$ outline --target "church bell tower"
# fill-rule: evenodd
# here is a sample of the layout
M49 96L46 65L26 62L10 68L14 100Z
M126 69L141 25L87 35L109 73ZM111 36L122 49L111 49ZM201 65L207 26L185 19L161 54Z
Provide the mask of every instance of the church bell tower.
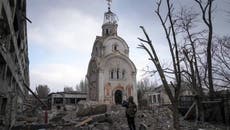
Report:
M102 27L102 36L117 36L117 28L118 24L117 23L118 19L116 15L117 14L114 14L110 9L110 5L108 8L108 13L107 11L104 15L104 21Z

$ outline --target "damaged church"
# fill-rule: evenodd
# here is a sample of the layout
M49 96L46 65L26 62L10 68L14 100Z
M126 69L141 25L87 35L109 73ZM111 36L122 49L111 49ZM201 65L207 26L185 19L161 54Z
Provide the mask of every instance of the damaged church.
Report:
M92 49L91 58L89 62L86 78L88 82L88 96L89 100L103 102L101 103L116 104L121 104L123 100L126 100L129 96L133 96L136 103L137 101L136 78L137 71L134 63L130 60L129 55L129 47L125 41L125 40L118 36L117 31L118 24L117 23L118 20L116 14L110 10L110 5L109 3L108 11L104 13L104 21L102 27L102 36L97 36Z

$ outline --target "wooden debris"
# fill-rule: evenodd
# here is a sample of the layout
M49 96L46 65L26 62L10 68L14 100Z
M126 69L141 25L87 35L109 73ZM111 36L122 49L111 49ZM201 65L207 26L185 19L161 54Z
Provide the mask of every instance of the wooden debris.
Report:
M193 116L194 115L196 103L194 102L186 113L184 117L185 120L190 119L192 115Z
M79 127L84 125L90 122L91 120L92 122L92 117L90 117L86 119L79 123L80 124L75 125L75 127Z

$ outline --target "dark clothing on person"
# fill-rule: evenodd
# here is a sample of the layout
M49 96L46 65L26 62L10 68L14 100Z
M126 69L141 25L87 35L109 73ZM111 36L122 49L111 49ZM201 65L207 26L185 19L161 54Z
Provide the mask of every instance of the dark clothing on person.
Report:
M130 129L131 130L136 130L135 127L135 119L134 121L135 117L131 117L127 114L126 114L128 125Z
M128 103L127 101L124 101L122 104L122 106L126 107L126 114L128 125L130 129L131 130L136 130L135 127L135 115L137 111L137 107L134 101L133 102L133 98L131 95L128 99Z

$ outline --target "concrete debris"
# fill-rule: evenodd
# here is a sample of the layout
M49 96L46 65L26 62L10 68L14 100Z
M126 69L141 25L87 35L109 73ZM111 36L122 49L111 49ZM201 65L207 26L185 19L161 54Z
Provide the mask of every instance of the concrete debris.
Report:
M141 123L139 127L139 130L147 130L147 126L145 124Z
M99 105L94 105L87 107L81 105L80 104L77 112L77 116L83 117L84 116L94 115L99 114L105 113L107 110L107 106L105 104L101 104Z
M50 123L61 124L65 123L64 122L64 119L63 118L66 114L66 112L62 112L64 113L59 113L50 120Z
M226 126L223 125L225 124L213 124L205 122L203 123L197 122L197 123L189 121L186 121L181 119L181 128L187 130L227 130Z
M125 113L125 108L119 105L112 105L103 106L106 104L100 104L93 102L87 103L82 101L77 110L69 111L59 111L49 112L49 125L43 128L47 130L73 130L71 129L78 130L129 130ZM140 130L174 130L173 126L173 122L172 111L166 106L160 106L162 107L157 107L152 110L138 110L135 120L136 124L136 128ZM199 130L197 129L204 130L222 130L226 129L222 126L213 125L208 123L202 123L204 124L186 121L181 117L180 125L183 130ZM86 110L84 114L78 114L83 111ZM26 122L22 120L22 124ZM95 110L97 112L91 112ZM38 128L42 129L41 127ZM23 128L29 128L25 127Z

